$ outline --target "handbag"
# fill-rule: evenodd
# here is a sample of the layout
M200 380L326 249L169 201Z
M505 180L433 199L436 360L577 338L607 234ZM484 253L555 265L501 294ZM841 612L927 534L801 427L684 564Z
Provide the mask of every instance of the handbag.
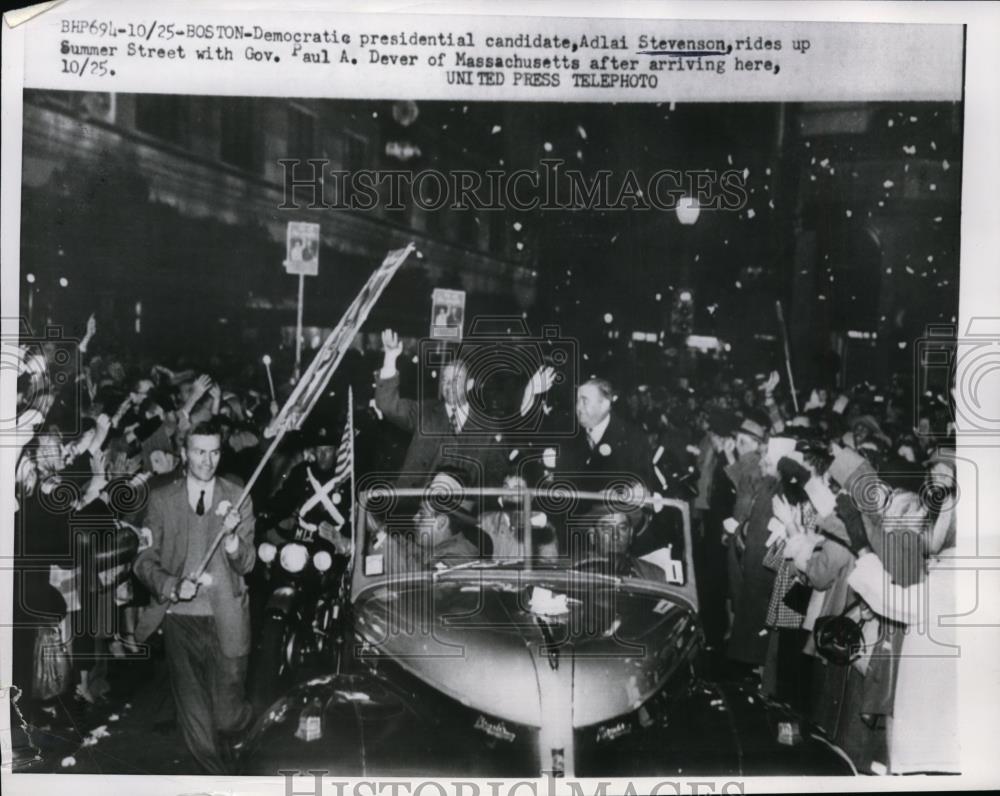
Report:
M837 665L847 666L860 658L864 651L865 645L861 624L847 615L860 604L860 600L854 600L840 614L817 617L813 631L816 650L827 662Z
M806 614L812 594L812 588L801 581L795 580L784 596L782 601L786 607L795 612L804 616Z

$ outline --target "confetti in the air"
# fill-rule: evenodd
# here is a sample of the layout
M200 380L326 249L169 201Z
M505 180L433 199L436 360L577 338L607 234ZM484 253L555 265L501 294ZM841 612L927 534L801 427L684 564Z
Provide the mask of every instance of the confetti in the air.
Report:
M750 207L747 211L747 218L752 220L755 216L755 211L751 208Z
M587 140L587 134L585 130L582 125L577 125L577 132L581 139Z
M916 153L916 145L904 145L902 148L905 154L912 155Z
M517 221L512 224L514 230L518 232L522 230L522 223L518 221Z
M553 148L552 144L549 142L544 142L543 147L544 151L547 152L551 152Z
M849 209L845 211L845 214L847 218L851 218L853 214L851 210L850 211Z
M524 250L524 246L523 242L518 242L516 243L516 247L518 251Z
M491 134L496 134L501 132L502 128L500 125L494 125L491 130Z
M895 183L891 180L888 179L884 181L883 186L884 188L889 189L893 187Z

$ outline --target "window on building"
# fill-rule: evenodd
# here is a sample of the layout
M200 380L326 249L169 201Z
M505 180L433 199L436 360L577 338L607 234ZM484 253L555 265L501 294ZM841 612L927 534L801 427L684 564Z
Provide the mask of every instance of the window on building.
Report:
M252 100L240 97L222 99L220 106L220 158L228 164L251 171L257 170L258 162L256 147L255 122Z
M190 128L189 119L189 103L187 97L174 95L140 94L135 97L135 128L140 131L179 145L187 145L187 132Z
M506 239L506 214L501 211L488 211L489 225L489 250L495 254L501 254L505 251Z
M480 228L480 221L477 212L471 209L459 211L459 230L460 242L467 247L472 248L478 248L479 244Z
M316 115L309 110L292 104L288 110L288 124L287 157L304 161L311 158L321 158L324 154L316 149L316 132L317 122Z
M367 139L353 132L345 131L342 138L342 155L340 168L349 175L339 188L343 193L343 199L345 203L350 203L352 196L351 175L368 167L368 144Z

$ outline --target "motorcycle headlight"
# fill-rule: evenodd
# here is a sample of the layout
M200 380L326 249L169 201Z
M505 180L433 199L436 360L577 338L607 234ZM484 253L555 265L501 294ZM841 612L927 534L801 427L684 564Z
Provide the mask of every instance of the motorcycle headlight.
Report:
M297 573L303 570L309 559L309 555L307 550L302 544L292 543L283 546L280 553L280 563L283 569L291 573Z
M321 572L326 572L332 565L332 557L329 552L322 550L314 553L312 560L314 567Z
M270 564L274 559L278 550L275 545L269 542L263 542L258 545L257 553L259 560L266 564Z

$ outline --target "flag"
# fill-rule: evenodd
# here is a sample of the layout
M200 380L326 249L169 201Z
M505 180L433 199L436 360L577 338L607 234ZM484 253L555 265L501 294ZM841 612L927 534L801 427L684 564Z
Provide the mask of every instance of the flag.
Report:
M334 475L334 479L338 484L344 479L351 474L353 459L353 441L354 443L353 418L349 409L348 415L337 454Z
M366 319L372 307L396 272L414 248L412 241L404 248L390 251L380 266L372 275L317 353L278 415L265 430L265 436L272 439L276 434L299 429L315 405L352 342L356 333Z

